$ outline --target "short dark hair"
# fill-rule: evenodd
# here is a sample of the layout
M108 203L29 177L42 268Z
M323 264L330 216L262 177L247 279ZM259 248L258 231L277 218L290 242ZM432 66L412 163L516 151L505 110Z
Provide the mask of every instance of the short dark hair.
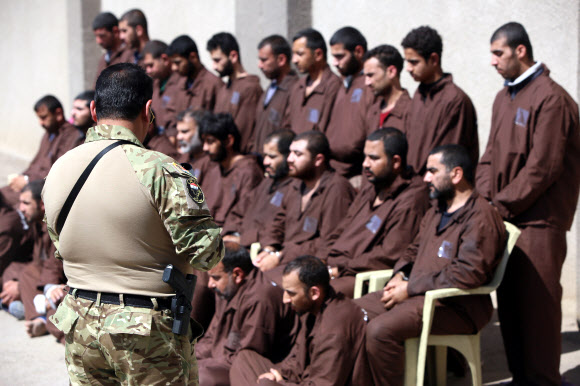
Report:
M231 33L225 32L222 32L215 34L208 40L206 48L210 52L219 48L226 56L230 54L230 52L235 51L238 53L238 57L240 57L240 51L238 43L235 37Z
M321 49L325 58L326 58L327 54L327 47L323 37L321 33L314 29L310 28L306 28L298 32L293 38L293 42L301 38L305 37L307 42L306 47L313 51L317 49Z
M93 21L92 26L93 31L104 28L109 31L112 31L114 27L118 27L118 20L116 16L110 12L102 12L95 17Z
M367 137L367 140L372 141L376 141L381 140L383 143L385 153L390 161L394 155L398 155L401 159L403 169L407 167L406 161L408 149L408 143L405 134L396 128L390 127L389 127L376 130Z
M265 138L264 143L268 143L274 140L276 141L278 151L286 158L289 154L289 148L296 135L293 131L285 129L281 129L275 131L271 133Z
M322 154L325 159L325 163L327 167L330 167L331 152L328 140L326 136L323 132L319 131L306 131L295 136L293 142L301 140L307 140L307 149L311 154L312 157L314 157L318 154Z
M269 44L271 48L274 55L283 55L287 58L287 62L290 63L292 56L292 50L288 42L285 38L280 35L270 35L260 41L257 48L260 49Z
M162 55L167 53L168 45L165 43L159 40L149 40L145 45L143 51L143 55L147 54L151 54L154 59L158 59Z
M186 35L180 35L172 41L167 50L167 54L170 56L174 55L178 55L187 59L192 52L198 54L198 49L196 44L194 40L190 37Z
M430 155L441 154L441 162L446 168L448 172L457 167L462 167L464 179L473 187L475 179L474 165L468 152L464 146L456 144L447 144L436 147L428 154Z
M73 99L76 100L81 100L86 102L86 106L89 107L90 107L90 103L93 99L94 100L95 95L95 91L93 90L86 90L79 94Z
M144 14L141 10L137 9L131 9L123 14L120 19L126 21L128 25L134 28L139 25L143 27L146 33L148 28L147 25L147 20Z
M37 111L43 106L47 107L50 112L53 113L59 108L62 110L62 106L61 102L54 96L52 95L46 95L41 98L35 103L34 108L35 112L39 112Z
M120 63L111 66L102 71L96 82L95 99L96 114L98 119L122 119L132 121L136 119L147 102L152 98L153 90L153 81L140 66L129 63Z
M35 200L38 205L42 200L42 191L45 183L45 179L37 179L39 180L35 180L28 182L28 184L24 186L21 192L30 191L33 199Z
M528 35L525 29L522 24L515 22L510 22L503 25L496 30L493 34L489 42L492 43L500 38L505 37L507 45L514 51L520 44L525 46L528 59L533 61L533 51L531 43Z
M367 52L363 58L363 62L375 57L379 62L381 66L385 69L392 65L396 67L399 76L403 69L403 64L404 60L398 50L394 47L390 45L380 45L374 48Z
M245 274L249 274L254 268L250 255L246 248L240 246L239 244L231 242L224 242L225 250L225 254L221 262L223 263L225 273L229 273L233 272L234 268L241 268Z
M212 115L211 113L205 110L197 110L191 107L187 109L180 112L176 115L176 122L183 122L185 118L190 118L194 119L198 126L198 130L201 123L204 119L206 119Z
M217 114L210 114L204 119L202 121L199 128L200 138L204 135L210 135L218 139L222 144L228 139L228 135L232 135L234 139L233 150L240 153L240 146L241 136L237 127L231 114L227 113L219 113Z
M427 61L433 52L438 54L440 61L442 56L443 45L441 37L436 30L428 26L421 26L409 32L403 40L401 44L405 49L409 48L414 50Z
M316 257L308 255L303 255L289 262L286 266L283 272L283 275L287 275L294 271L298 271L298 277L307 290L314 286L321 287L327 294L330 288L330 278L328 268L321 260Z
M345 49L352 53L357 46L361 46L364 52L368 51L367 50L367 43L366 39L359 30L355 28L350 26L346 26L336 31L333 35L330 40L330 45L343 44Z

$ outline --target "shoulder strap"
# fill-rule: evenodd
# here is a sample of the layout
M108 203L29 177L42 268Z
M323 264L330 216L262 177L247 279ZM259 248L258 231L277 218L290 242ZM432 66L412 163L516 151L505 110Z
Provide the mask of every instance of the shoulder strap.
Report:
M56 232L60 234L73 204L87 179L97 163L103 156L111 150L120 145L126 144L129 145L136 145L132 142L127 140L119 140L103 149L103 150L96 155L83 172L75 184L68 196L62 208L56 223Z

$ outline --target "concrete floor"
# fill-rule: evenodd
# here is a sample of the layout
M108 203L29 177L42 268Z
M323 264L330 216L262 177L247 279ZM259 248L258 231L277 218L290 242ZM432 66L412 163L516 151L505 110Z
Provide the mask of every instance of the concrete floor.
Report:
M23 322L19 322L5 312L0 311L0 330L3 338L0 353L0 386L33 385L68 385L68 379L64 363L64 347L56 342L52 335L31 339L26 335ZM580 336L576 319L576 295L575 283L576 273L574 260L565 262L562 278L564 293L562 305L564 316L562 327L563 334L561 364L561 372L568 382L580 386ZM487 385L496 385L510 378L503 349L497 316L494 314L494 319L482 332L483 383ZM0 186L4 186L8 174L18 172L25 168L28 161L0 151ZM471 385L470 378L448 379L448 384L452 386Z
M45 336L31 339L25 334L24 322L18 321L5 312L0 311L0 327L3 337L0 353L0 385L5 386L27 385L34 386L39 385L64 386L68 384L68 378L65 367L64 346L58 344L52 336ZM496 315L494 319L482 332L482 361L483 381L485 385L497 385L510 378L506 362ZM561 372L567 381L575 385L580 385L580 335L577 328L575 318L566 315L563 325L563 352L561 358ZM472 385L469 377L448 379L449 386L462 386Z

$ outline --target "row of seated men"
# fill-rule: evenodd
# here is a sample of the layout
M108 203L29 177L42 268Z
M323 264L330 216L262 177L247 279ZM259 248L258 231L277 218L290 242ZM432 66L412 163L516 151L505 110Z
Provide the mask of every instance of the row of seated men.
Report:
M242 153L261 152L264 140L269 133L284 128L299 134L306 131L319 130L326 134L332 150L331 166L348 179L361 174L364 141L367 135L379 127L394 127L406 133L410 143L408 163L418 171L423 171L428 151L439 144L454 143L464 144L476 162L479 154L476 115L471 99L454 84L452 75L444 72L441 66L442 40L436 30L425 26L413 30L402 41L408 71L420 86L412 99L400 82L400 74L403 69L403 56L392 45L381 45L369 51L365 37L354 27L344 27L335 32L329 41L330 51L338 76L333 72L328 63L328 47L321 33L311 28L298 32L289 43L283 36L270 35L257 44L258 67L271 82L263 92L257 76L248 73L242 64L242 56L236 38L230 33L220 32L210 38L206 46L212 60L212 67L219 77L208 71L200 60L197 43L190 37L182 34L169 44L149 38L146 18L142 11L134 9L123 14L119 20L109 12L101 13L94 19L93 28L97 43L106 51L98 64L98 72L110 65L126 61L141 65L154 80L153 108L157 118L157 130L166 133L173 144L176 140L177 113L189 109L231 114L240 132L240 149Z
M375 132L366 139L364 169L368 181L360 191L343 199L335 195L317 204L319 215L307 216L316 197L308 197L307 187L312 181L323 195L341 188L353 191L348 181L327 166L328 143L321 132L307 132L297 136L287 131L273 133L264 146L270 148L264 161L268 177L262 188L252 191L245 201L250 204L235 205L239 212L252 207L256 210L243 215L241 222L258 222L258 231L243 226L233 233L224 229L227 255L209 274L207 285L215 302L215 312L196 348L201 385L216 385L261 383L366 384L399 384L403 373L403 343L406 338L418 335L420 325L421 296L426 290L446 286L473 287L490 280L505 242L505 232L499 214L473 190L474 167L467 152L459 145L446 145L435 149L429 157L424 183L406 165L407 141L397 129L387 128ZM237 242L243 240L246 228L256 235L271 228L273 223L260 223L263 217L276 220L281 214L285 217L280 226L285 230L285 219L305 227L318 227L329 217L335 223L332 241L327 244L311 229L301 230L311 235L304 249L313 256L285 257L280 274L262 264L264 257L252 262L247 248ZM62 263L48 256L55 248L48 242L39 261L28 264L19 279L21 296L32 335L52 328L33 299L39 294L46 266L57 264L61 277L57 282L58 294L44 294L49 315L63 295ZM491 318L492 307L488 297L447 304L439 308L435 331L476 332ZM340 282L359 270L363 260L382 268L394 267L396 274L384 291L366 296L356 304L352 302L352 281ZM44 229L40 193L43 184L41 180L28 183L21 195L20 208L30 223ZM199 127L206 149L213 142L210 125L220 126L211 115L200 122ZM306 216L300 220L300 207L292 214L287 200L293 200L303 205ZM429 205L427 186L438 203L423 216ZM339 181L319 189L325 177ZM211 188L204 192L211 210ZM236 130L230 116L226 117L231 129ZM326 211L340 211L342 216L330 215ZM266 251L267 257L283 255L279 254ZM354 254L365 256L359 263ZM434 252L441 258L433 263ZM55 331L58 338L64 339L60 331ZM198 286L196 295L204 291ZM27 287L29 281L37 285Z
M34 109L40 124L45 131L38 150L34 158L23 172L8 176L8 184L0 189L0 285L2 289L0 296L3 309L7 310L19 319L26 319L25 326L28 334L33 337L45 334L47 330L51 332L63 343L63 335L50 323L46 323L46 315L51 316L64 295L64 285L66 281L61 262L53 258L55 250L43 222L44 212L41 195L44 180L53 163L69 150L83 143L87 130L95 124L90 113L89 106L94 97L94 91L88 90L77 95L73 100L70 119L66 120L63 106L57 98L51 95L44 96L35 103Z

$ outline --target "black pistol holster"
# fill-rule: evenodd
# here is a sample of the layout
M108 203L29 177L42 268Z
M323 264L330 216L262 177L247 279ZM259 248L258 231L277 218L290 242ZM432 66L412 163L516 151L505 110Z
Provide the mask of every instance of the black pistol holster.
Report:
M176 294L172 299L171 307L174 317L172 332L179 335L187 335L190 323L190 316L192 309L192 300L197 278L194 274L188 274L185 278L179 269L170 264L166 266L163 275L163 281L171 286L175 290Z

